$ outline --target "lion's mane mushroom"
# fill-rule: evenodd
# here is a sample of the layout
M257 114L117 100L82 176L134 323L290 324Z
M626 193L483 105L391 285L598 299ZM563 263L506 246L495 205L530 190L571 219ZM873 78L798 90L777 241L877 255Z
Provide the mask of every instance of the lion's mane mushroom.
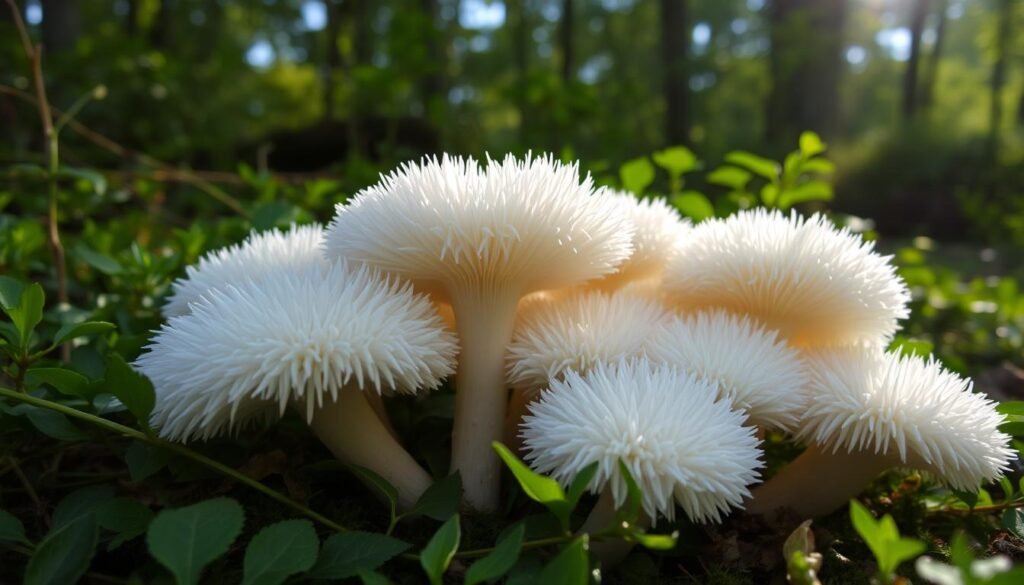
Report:
M719 399L715 386L672 366L655 365L642 358L609 364L599 363L583 376L571 370L532 404L521 428L529 464L539 473L548 474L564 485L569 485L581 470L597 461L598 469L588 489L602 496L583 529L595 532L610 527L616 509L626 501L628 489L618 464L621 459L641 489L643 510L651 523L660 515L673 520L677 504L695 522L717 521L732 507L738 507L749 493L747 486L758 479L761 451L753 428L744 426L745 415L733 409L728 401ZM612 548L602 554L617 556L624 551Z
M778 211L759 210L740 212L728 218L707 221L695 227L665 271L664 288L667 296L685 310L717 308L751 316L769 328L777 331L793 345L799 347L836 346L863 342L878 343L889 339L897 329L897 321L908 315L909 292L887 257L875 253L872 242L866 242L846 229L835 229L824 216L816 215L806 219L795 213L787 216Z
M479 511L492 511L497 508L500 464L489 444L501 438L507 399L504 372L504 351L512 335L518 300L531 292L565 287L610 273L631 253L632 223L617 213L620 208L609 195L595 194L589 176L581 183L576 165L564 165L549 156L489 161L484 170L473 160L446 156L405 165L374 186L362 191L348 204L339 206L326 238L327 255L365 263L402 276L452 305L460 341L451 467L462 474L467 502Z
M340 460L371 469L396 486L403 506L411 505L430 484L431 478L387 431L370 407L364 394L388 389L409 393L437 386L452 370L457 347L454 335L447 331L429 300L413 293L411 285L383 277L365 266L356 270L339 261L325 270L315 265L301 271L281 270L209 291L191 306L191 314L171 318L135 365L153 381L158 399L151 420L162 436L173 440L204 439L283 412L290 406L304 415L316 435Z
M997 429L1003 421L993 402L971 391L971 382L948 371L934 360L882 352L878 349L860 347L814 352L809 359L811 397L797 437L812 443L804 453L755 490L748 511L764 514L785 506L805 517L823 516L840 508L882 472L894 467L908 467L928 472L956 489L975 490L982 481L998 478L1015 455L1009 447L1010 437Z
M287 231L271 230L251 235L241 243L209 252L201 258L197 265L186 267L186 277L178 279L172 284L172 293L162 309L166 318L188 314L190 304L196 302L206 292L271 272L283 269L300 271L311 265L317 265L326 269L328 264L321 251L324 231L320 225L293 226Z
M794 429L807 404L806 376L800 354L777 337L776 333L760 326L750 319L717 310L676 317L661 324L647 342L647 355L653 362L674 365L715 384L722 396L731 400L735 407L749 414L749 422L760 427L787 431Z

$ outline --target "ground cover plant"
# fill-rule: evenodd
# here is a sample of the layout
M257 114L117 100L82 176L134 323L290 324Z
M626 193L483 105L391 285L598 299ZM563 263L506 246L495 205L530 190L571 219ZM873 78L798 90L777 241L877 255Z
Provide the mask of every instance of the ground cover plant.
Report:
M923 238L903 244L877 236L866 219L829 213L834 167L819 136L807 131L780 162L737 149L712 166L681 145L637 157L611 172L565 154L427 158L378 167L383 176L357 180L324 176L296 182L242 165L226 185L185 171L189 186L66 164L58 149L66 132L105 140L75 120L80 109L101 106L108 90L97 87L63 112L51 110L45 163L7 168L0 200L0 582L65 583L507 582L512 583L1016 583L1023 579L1024 485L1018 460L1024 426L1019 380L1024 304L1012 265L992 276L941 263L942 245ZM39 54L26 39L25 50L43 88ZM162 169L158 160L140 156L139 169ZM972 377L997 404L969 388Z

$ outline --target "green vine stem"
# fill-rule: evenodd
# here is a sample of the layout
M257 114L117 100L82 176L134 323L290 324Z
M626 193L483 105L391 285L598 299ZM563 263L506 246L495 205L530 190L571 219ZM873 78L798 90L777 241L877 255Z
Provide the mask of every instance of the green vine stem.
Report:
M311 519L335 531L345 531L344 527L324 516L228 466L179 444L163 440L140 431L94 415L54 402L0 387L0 396L42 408L49 409L119 434L177 454L192 460L249 487Z

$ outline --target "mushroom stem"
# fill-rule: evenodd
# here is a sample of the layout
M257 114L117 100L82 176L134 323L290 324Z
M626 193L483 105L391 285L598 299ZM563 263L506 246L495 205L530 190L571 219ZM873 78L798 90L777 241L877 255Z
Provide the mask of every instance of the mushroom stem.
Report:
M892 454L876 453L867 451L829 452L817 445L811 445L801 455L764 483L753 490L751 498L746 504L747 512L755 514L768 514L780 508L790 508L801 517L820 517L831 513L843 507L881 473L900 464L898 457Z
M512 391L505 420L504 437L504 443L511 451L519 453L522 451L522 439L519 435L519 426L523 418L527 414L529 404L537 397L537 393L524 389L517 388Z
M316 435L340 461L369 469L384 478L397 490L400 507L407 509L413 505L432 482L431 477L392 436L374 411L367 399L364 391L353 388L346 388L339 392L336 402L328 400L315 411L310 426Z
M519 294L500 291L490 294L472 293L453 296L452 306L455 314L460 346L460 353L456 375L456 395L451 466L453 471L459 471L463 481L465 499L470 506L480 512L495 512L499 502L500 461L491 446L492 441L501 441L508 399L505 382L504 359L505 349L511 340Z
M381 393L371 391L365 394L365 398L385 427L394 438L398 439L398 434L390 419L383 401L383 397Z
M602 491L596 504L580 529L579 533L597 534L607 530L612 527L616 520L616 509L610 487L606 487ZM591 541L589 550L592 557L600 561L605 568L611 567L618 564L626 558L636 544L619 538L613 540ZM650 518L642 511L635 525L646 530L650 525Z

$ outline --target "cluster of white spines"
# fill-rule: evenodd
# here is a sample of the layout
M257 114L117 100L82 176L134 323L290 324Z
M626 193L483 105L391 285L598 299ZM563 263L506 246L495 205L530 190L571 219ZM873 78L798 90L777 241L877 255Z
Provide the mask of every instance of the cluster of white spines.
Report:
M715 387L671 366L656 366L643 359L597 364L585 376L569 370L562 381L555 380L533 405L521 428L528 459L535 470L548 474L567 486L583 468L597 461L598 470L589 488L594 492L609 488L618 508L627 498L627 486L618 466L621 459L641 488L643 509L653 520L660 514L672 520L677 502L689 517L698 521L717 520L732 507L738 507L749 493L747 486L759 478L760 452L753 428L743 426L744 416L723 400L718 400Z
M613 192L614 197L623 204L623 213L630 217L636 229L633 241L634 253L612 274L603 279L609 283L622 284L630 281L650 278L659 278L665 266L678 252L693 227L689 220L682 219L677 211L663 198L651 197L640 199L629 192Z
M326 237L327 255L365 262L421 283L442 279L493 279L497 282L525 280L522 292L555 288L611 273L631 252L632 226L615 213L619 208L610 195L595 192L589 175L581 183L577 165L561 164L550 156L515 158L510 155L501 161L489 160L483 169L474 159L448 156L405 164L373 186L360 192L348 205L339 205Z
M152 421L163 436L179 439L212 436L269 407L283 411L290 403L305 404L307 419L326 400L335 400L339 391L357 389L415 392L418 388L433 388L452 373L457 344L426 297L414 295L410 285L387 279L367 268L354 269L338 262L326 270L314 265L301 271L278 271L211 291L192 306L192 314L173 318L158 334L136 365L155 383L158 398Z
M508 382L512 387L529 390L539 390L568 370L584 373L591 367L600 362L611 363L623 358L642 356L645 345L659 323L668 319L670 313L656 300L627 291L611 293L592 291L577 291L551 301L535 300L522 307L507 355Z
M675 365L716 385L721 396L728 398L738 408L748 413L752 424L783 430L794 429L807 402L805 367L798 352L779 339L775 332L765 329L750 319L720 311L706 311L669 320L662 324L647 342L647 353L652 361Z
M321 253L324 231L320 225L291 226L287 232L272 230L252 234L242 243L212 251L203 256L197 265L186 267L186 277L176 280L172 286L172 294L163 308L164 316L168 318L188 314L190 304L196 302L209 291L275 271L284 270L302 271L309 266L327 267L327 261Z
M778 211L755 210L738 213L728 218L706 221L695 228L667 268L664 276L666 292L683 308L720 308L752 316L789 339L791 343L804 347L834 346L866 342L876 343L888 341L897 329L897 321L908 315L909 292L887 257L874 253L873 244L844 229L836 229L822 214L804 218L795 213L787 216Z
M1015 456L1009 446L1010 437L997 429L1004 419L995 409L995 403L972 391L970 381L946 370L935 360L883 352L870 348L848 348L814 353L809 358L811 401L803 418L799 437L835 451L866 451L897 455L901 463L933 472L942 480L959 489L973 490L983 481L998 478Z

